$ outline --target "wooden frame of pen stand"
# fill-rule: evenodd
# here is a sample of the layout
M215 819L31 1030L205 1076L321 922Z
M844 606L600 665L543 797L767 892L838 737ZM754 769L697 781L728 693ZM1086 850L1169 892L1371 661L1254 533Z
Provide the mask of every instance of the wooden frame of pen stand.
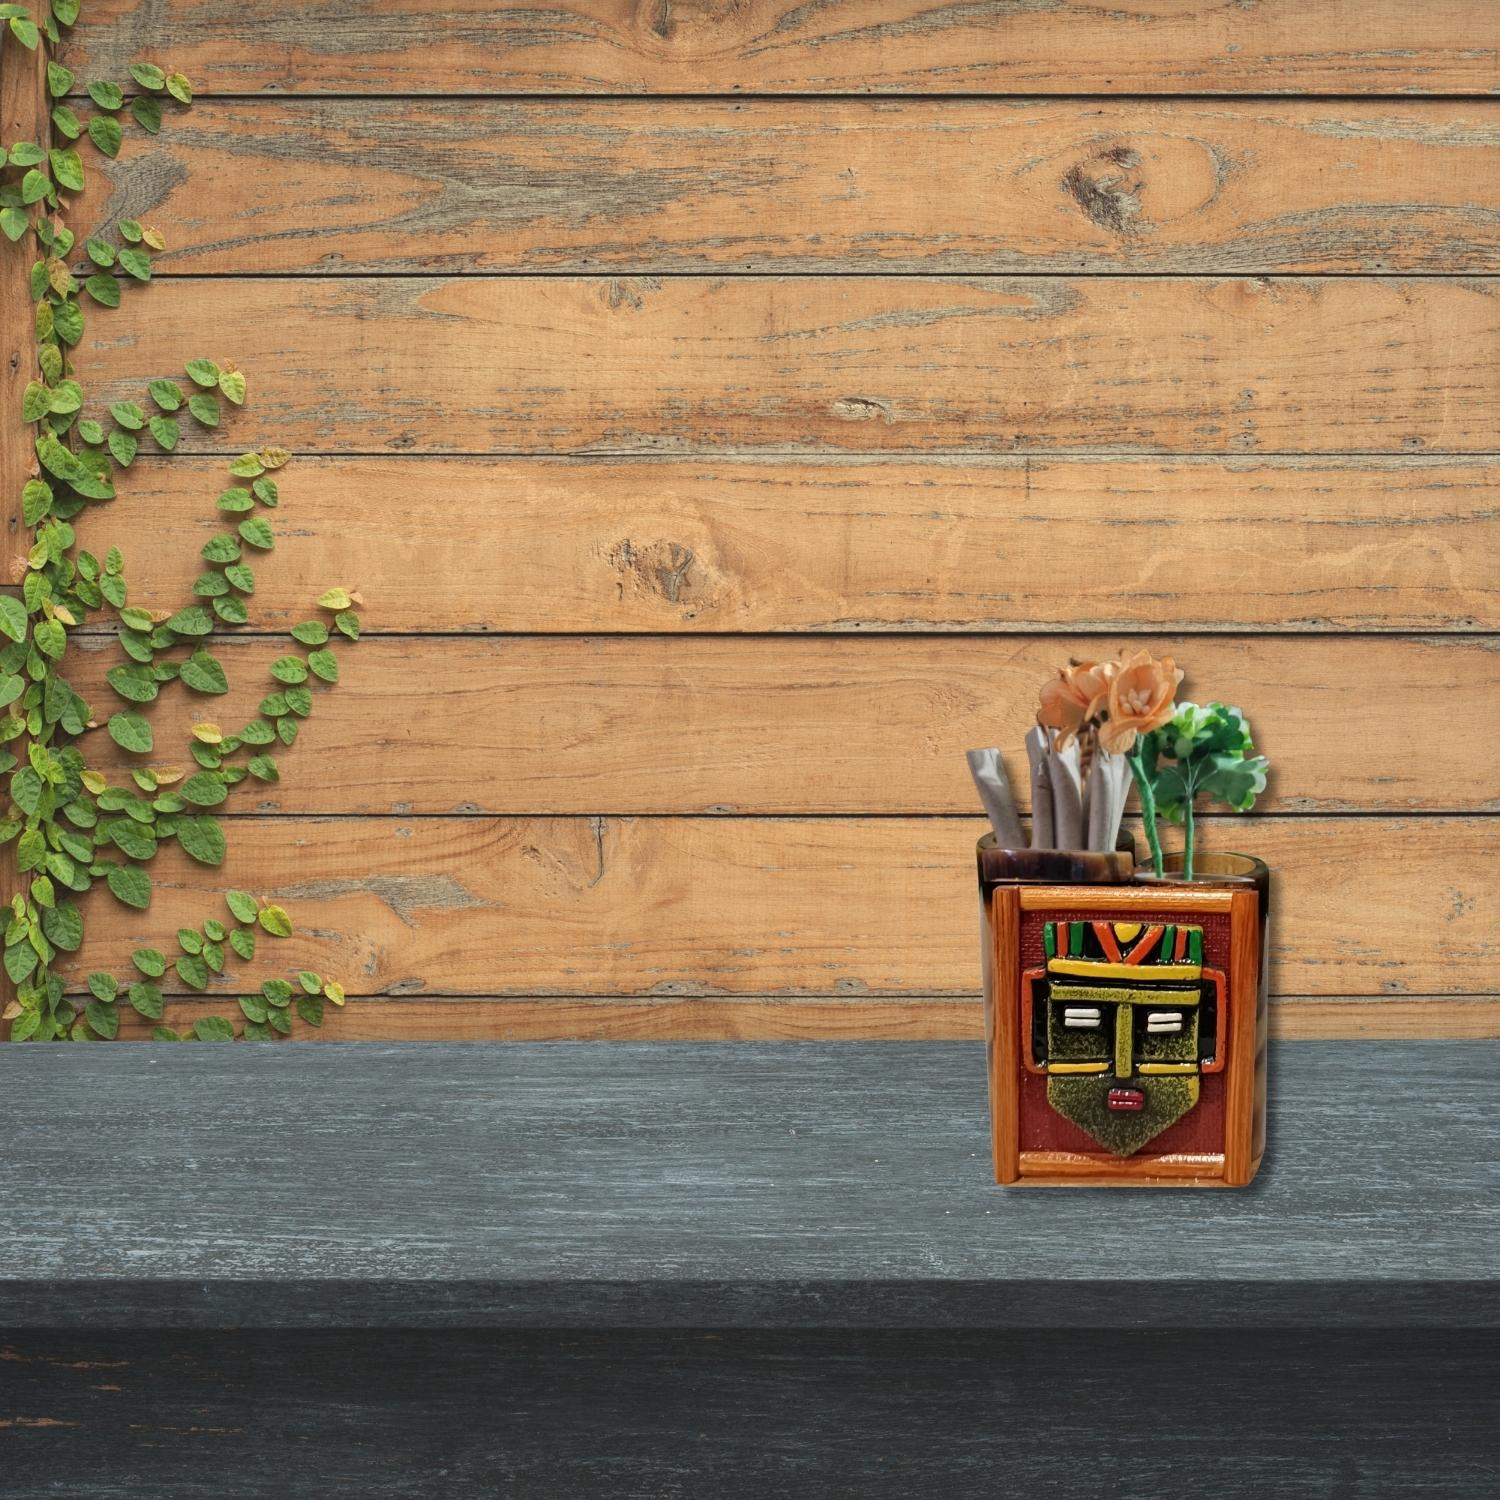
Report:
M1253 1178L1264 1150L1266 1061L1266 927L1270 875L1262 862L1245 855L1199 854L1197 878L1188 882L1170 868L1162 878L1137 868L1127 839L1116 852L1004 850L988 834L978 846L990 1107L995 1179L1005 1185L1244 1186Z

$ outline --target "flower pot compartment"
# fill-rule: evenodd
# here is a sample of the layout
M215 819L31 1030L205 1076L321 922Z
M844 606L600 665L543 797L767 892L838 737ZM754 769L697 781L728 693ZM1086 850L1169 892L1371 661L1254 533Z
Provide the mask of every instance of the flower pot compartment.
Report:
M1251 1181L1263 1151L1265 1082L1265 925L1270 880L1263 864L1244 856L1206 856L1195 881L1136 874L1128 855L997 849L991 836L979 848L989 1080L995 1176L1003 1184L1238 1186Z

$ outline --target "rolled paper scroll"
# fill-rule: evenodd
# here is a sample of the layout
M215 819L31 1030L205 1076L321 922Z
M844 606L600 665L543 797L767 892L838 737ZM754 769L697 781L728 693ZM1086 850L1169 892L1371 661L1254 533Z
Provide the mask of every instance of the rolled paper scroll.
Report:
M1025 740L1031 775L1032 813L1031 848L1048 849L1057 847L1054 837L1053 798L1049 766L1050 739L1048 731L1038 726L1030 730Z
M1051 789L1055 848L1077 850L1085 847L1084 792L1080 772L1079 748L1076 740L1061 751L1055 749L1055 733L1047 760Z
M1001 848L1014 849L1025 847L1025 840L1010 784L998 748L969 750L966 756L969 768L998 844Z

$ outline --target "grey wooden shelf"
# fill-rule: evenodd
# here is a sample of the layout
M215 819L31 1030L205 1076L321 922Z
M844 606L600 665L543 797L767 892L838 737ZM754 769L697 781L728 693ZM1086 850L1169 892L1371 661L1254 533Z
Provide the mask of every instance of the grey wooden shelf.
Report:
M1326 1042L1275 1048L1268 1160L1250 1190L998 1190L989 1178L981 1047L961 1044L462 1044L13 1048L0 1051L0 1087L11 1129L0 1256L8 1320L34 1326L764 1327L1094 1327L1102 1318L1142 1326L1492 1326L1500 1312L1499 1042Z
M1270 1154L1248 1191L1000 1190L990 1183L981 1047L941 1044L24 1047L0 1049L0 1091L9 1125L0 1239L0 1492L7 1498L471 1497L936 1500L1014 1494L1192 1495L1319 1500L1335 1495L1478 1496L1495 1490L1500 1244L1494 1043L1296 1043L1274 1049Z

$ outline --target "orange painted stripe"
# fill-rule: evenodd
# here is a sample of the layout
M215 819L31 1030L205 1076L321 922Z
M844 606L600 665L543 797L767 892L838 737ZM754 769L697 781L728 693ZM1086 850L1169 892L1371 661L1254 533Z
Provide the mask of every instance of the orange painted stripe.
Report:
M1142 963L1147 953L1162 936L1164 929L1162 923L1149 927L1143 936L1124 958L1125 964L1138 965Z
M1185 927L1179 926L1176 933L1175 951L1173 956L1176 961L1185 959L1188 937L1188 932Z
M1122 962L1120 952L1114 937L1111 925L1108 921L1092 921L1091 926L1102 947L1107 958L1113 962Z

